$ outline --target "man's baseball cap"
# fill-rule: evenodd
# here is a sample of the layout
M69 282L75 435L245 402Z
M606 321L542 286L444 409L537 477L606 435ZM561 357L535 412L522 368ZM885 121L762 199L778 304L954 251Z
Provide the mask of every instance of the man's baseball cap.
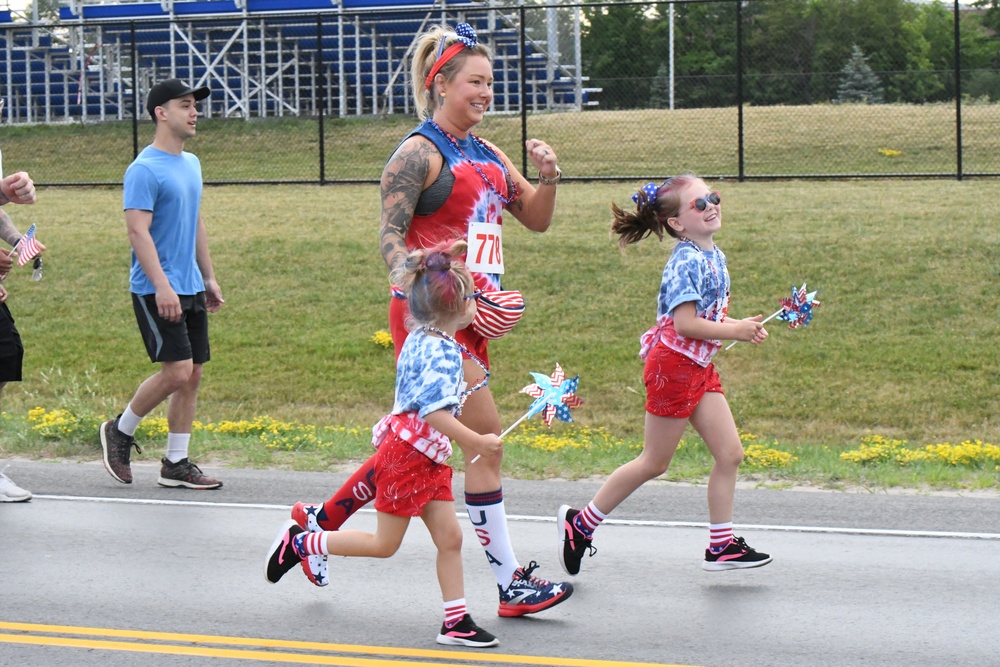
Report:
M146 107L151 117L155 117L155 108L163 105L171 100L180 98L190 94L198 101L209 97L210 91L207 87L193 88L178 79L168 79L155 84L149 91Z

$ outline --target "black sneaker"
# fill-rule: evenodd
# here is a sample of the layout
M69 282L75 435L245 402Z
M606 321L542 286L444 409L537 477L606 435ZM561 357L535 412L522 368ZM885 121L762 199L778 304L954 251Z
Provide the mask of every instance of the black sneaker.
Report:
M100 430L100 435L103 453L103 461L105 469L118 481L125 484L131 484L133 480L130 464L131 448L135 448L137 453L142 453L141 449L135 441L134 437L125 434L118 430L119 415L115 419L102 423Z
M440 644L482 648L497 646L500 642L495 636L476 625L470 615L466 614L457 624L450 628L443 624L436 642Z
M277 583L283 575L292 569L302 561L302 557L295 550L293 540L295 536L305 531L292 520L287 520L282 526L269 551L265 564L265 579L270 583Z
M748 546L742 537L735 537L721 552L713 553L710 549L706 549L704 562L701 567L707 571L718 571L736 569L745 569L763 566L771 562L771 557L767 554L758 552Z
M580 570L582 558L586 552L591 557L596 553L596 549L592 545L592 539L579 530L574 523L574 518L581 512L566 505L562 505L559 509L557 517L557 526L560 536L559 561L565 572L570 575L577 575Z
M186 458L174 463L165 458L160 461L162 462L158 484L165 487L184 487L192 489L216 489L224 486L221 481L205 476L199 467Z
M562 602L570 597L573 591L573 585L567 582L555 583L531 576L533 571L539 567L535 561L531 561L527 568L521 567L516 570L512 582L506 590L500 589L500 602L497 614L502 617L517 617L541 611L552 607Z

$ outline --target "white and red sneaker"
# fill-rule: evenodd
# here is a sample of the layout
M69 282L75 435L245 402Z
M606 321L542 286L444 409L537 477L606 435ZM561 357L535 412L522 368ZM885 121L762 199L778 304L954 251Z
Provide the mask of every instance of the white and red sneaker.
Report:
M328 555L310 555L301 561L303 572L310 582L319 587L325 587L329 584L328 571ZM320 532L324 529L318 524L317 515L323 505L298 502L293 507L291 511L291 517L301 529L311 532Z

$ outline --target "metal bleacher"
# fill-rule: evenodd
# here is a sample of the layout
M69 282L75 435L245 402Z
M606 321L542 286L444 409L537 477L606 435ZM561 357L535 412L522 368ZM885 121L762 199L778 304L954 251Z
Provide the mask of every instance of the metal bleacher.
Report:
M478 0L120 0L70 0L61 6L58 21L37 22L0 10L0 45L7 56L0 65L0 96L6 100L8 123L120 120L132 117L134 105L156 80L175 76L213 90L202 109L207 117L273 117L324 114L340 117L411 112L408 59L416 35L433 23L468 21L495 54L494 112L557 111L595 104L582 76L578 49L572 63L559 62L556 7L534 9L547 25L540 38L526 33L523 51L518 9Z

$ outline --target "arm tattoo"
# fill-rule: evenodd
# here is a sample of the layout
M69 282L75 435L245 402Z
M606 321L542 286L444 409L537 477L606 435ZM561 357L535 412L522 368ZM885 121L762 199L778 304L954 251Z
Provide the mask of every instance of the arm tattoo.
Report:
M429 142L416 141L402 147L390 159L383 173L381 186L382 206L382 218L380 228L380 251L391 275L401 267L408 253L405 241L424 182L430 168L430 156L437 151Z
M8 214L2 209L0 209L0 238L13 247L21 237L20 233L14 225Z

